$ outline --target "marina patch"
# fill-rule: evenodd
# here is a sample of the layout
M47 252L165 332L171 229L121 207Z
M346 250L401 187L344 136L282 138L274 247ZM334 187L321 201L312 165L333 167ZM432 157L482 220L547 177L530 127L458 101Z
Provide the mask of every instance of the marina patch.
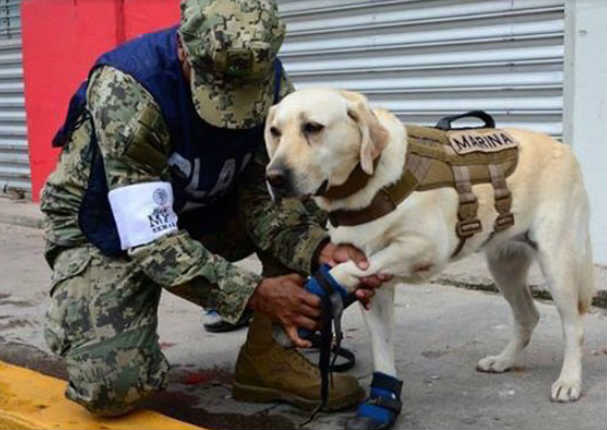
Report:
M450 145L457 154L461 155L476 152L497 152L518 147L518 143L507 131L497 129L475 130L471 129L469 130L463 130L451 131L447 133Z

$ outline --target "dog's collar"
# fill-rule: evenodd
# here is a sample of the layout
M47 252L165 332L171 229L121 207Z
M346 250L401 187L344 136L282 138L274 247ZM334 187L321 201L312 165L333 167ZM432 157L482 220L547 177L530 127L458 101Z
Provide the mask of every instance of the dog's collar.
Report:
M418 183L412 175L408 175L408 165L410 157L407 151L403 173L397 182L382 188L378 191L368 206L364 208L356 210L337 210L329 213L329 218L333 227L344 226L353 226L367 223L382 217L395 210L399 203L403 201L406 197L414 191ZM363 186L367 183L370 177L369 175ZM345 195L346 197L354 193L350 193Z
M317 194L329 200L334 200L343 199L348 197L363 189L365 187L372 176L363 171L360 163L358 163L344 183L340 185L327 188L324 192ZM374 172L377 167L380 157L377 157L374 161Z

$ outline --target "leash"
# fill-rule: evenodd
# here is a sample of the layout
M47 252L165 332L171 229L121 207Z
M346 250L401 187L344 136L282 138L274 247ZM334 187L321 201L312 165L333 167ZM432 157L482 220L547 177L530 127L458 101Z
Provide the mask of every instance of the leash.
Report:
M319 348L319 358L318 365L321 376L321 402L312 412L307 420L300 425L301 428L314 420L319 411L327 405L329 394L329 386L332 381L332 372L349 370L355 365L355 355L350 351L341 347L343 336L341 322L343 311L357 299L353 293L349 294L329 273L330 269L329 265L322 265L319 269L308 281L304 287L307 291L318 296L321 300L321 327L319 336L305 329L299 329L299 337L312 341L313 345ZM336 361L339 356L346 358L346 362L337 366Z
M345 372L353 368L356 363L356 357L352 351L343 347L337 347L333 341L331 349L333 356L330 367L330 371L340 373ZM305 338L312 343L312 348L318 349L320 352L321 346L321 337L319 333L314 333ZM337 359L341 357L345 361L342 363L336 363Z

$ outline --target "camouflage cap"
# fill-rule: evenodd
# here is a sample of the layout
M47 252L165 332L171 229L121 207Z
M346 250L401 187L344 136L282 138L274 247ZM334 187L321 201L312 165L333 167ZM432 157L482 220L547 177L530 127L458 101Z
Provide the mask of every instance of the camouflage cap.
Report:
M279 18L274 0L181 0L181 21L179 32L184 50L192 70L191 85L194 104L199 115L213 126L235 129L254 127L263 122L273 101L274 85L273 63L284 38L285 28Z

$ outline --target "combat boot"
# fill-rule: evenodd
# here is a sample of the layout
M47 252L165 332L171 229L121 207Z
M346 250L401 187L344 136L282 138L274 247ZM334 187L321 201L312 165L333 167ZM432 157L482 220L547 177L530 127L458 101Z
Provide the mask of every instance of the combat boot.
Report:
M272 323L265 315L256 313L250 325L247 340L240 350L236 365L233 395L236 400L261 403L281 401L287 402L305 410L313 410L320 402L321 375L317 367L309 361L294 348L285 348L275 342L272 336ZM364 398L364 391L354 376L334 373L333 382L330 386L329 397L325 410L332 411L355 406Z

